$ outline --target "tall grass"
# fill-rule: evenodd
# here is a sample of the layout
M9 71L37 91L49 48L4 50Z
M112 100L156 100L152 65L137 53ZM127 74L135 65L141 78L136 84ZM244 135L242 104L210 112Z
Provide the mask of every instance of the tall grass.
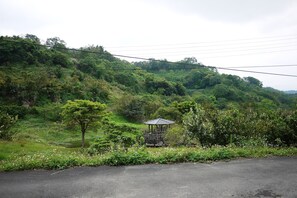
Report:
M101 155L89 155L83 150L72 150L53 148L38 152L21 155L13 155L13 156L0 161L0 171L24 170L29 169L61 169L76 166L91 166L110 165L114 166L123 165L132 165L152 163L160 164L190 162L208 162L220 160L229 160L239 158L277 156L297 156L297 148L276 148L264 147L250 148L228 147L214 147L209 149L197 148L131 148L127 151L114 151Z

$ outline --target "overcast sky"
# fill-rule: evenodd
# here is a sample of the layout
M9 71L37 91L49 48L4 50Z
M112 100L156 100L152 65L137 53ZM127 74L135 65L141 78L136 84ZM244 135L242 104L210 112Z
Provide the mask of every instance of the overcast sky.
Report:
M284 65L297 65L297 0L291 0L82 0L0 0L0 35L17 35L34 34L44 41L48 38L57 36L66 41L68 47L81 47L93 44L102 46L111 53L177 61L187 57L196 57L198 61L206 65L224 67ZM238 72L231 73L241 76L253 76L262 81L264 85L282 90L297 90L297 78ZM249 70L284 74L297 75L297 66L283 67L243 68ZM228 72L220 69L219 72Z

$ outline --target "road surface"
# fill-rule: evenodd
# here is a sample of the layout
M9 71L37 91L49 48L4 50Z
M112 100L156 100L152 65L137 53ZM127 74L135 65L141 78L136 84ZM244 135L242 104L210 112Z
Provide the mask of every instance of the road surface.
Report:
M214 197L288 197L297 198L297 157L272 157L261 159L242 159L226 162L217 162L209 164L199 163L190 163L166 165L146 165L134 166L112 167L105 166L97 167L80 167L63 170L53 171L41 170L0 173L0 198L11 197L15 198L22 197L85 197L124 198L128 197L143 198L149 198L160 197L164 198L183 197L181 198Z

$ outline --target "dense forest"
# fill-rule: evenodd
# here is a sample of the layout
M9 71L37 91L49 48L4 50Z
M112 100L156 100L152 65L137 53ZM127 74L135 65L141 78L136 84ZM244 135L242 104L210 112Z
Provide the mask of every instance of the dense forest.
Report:
M29 34L23 37L16 36L10 37L0 37L0 121L0 139L13 139L14 134L10 129L13 124L32 116L41 117L51 122L61 122L61 107L69 100L87 100L106 104L108 111L123 118L132 123L140 123L146 120L160 117L173 120L177 123L166 135L167 144L174 146L199 144L203 146L236 144L241 145L248 141L258 141L271 145L297 145L297 99L296 94L289 94L270 88L265 88L259 80L250 76L242 78L235 75L221 74L214 68L207 67L193 57L188 57L178 62L151 59L147 61L130 62L117 58L100 46L89 46L78 49L67 49L65 41L57 37L49 38L43 45L38 37ZM110 123L108 127L113 131L122 130L122 128ZM133 129L125 128L126 132ZM96 142L102 143L102 140Z

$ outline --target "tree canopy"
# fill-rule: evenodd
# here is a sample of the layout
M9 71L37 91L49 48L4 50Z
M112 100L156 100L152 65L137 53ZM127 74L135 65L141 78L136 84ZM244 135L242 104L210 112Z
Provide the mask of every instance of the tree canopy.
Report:
M94 124L98 122L106 115L105 111L106 107L106 105L102 104L99 102L94 102L86 100L75 100L73 101L68 101L63 107L62 115L65 122L69 124L74 124L80 126L82 135L82 147L84 147L85 142L84 140L85 134L90 125Z

